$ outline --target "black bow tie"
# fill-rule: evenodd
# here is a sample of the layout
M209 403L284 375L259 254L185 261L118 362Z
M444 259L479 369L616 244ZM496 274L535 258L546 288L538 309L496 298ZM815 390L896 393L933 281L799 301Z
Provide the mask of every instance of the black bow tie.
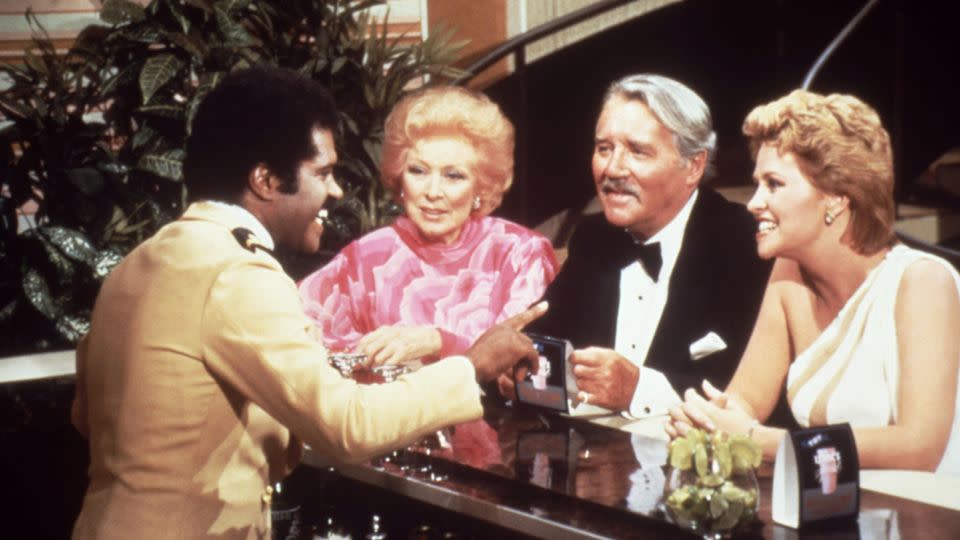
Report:
M662 265L662 258L660 244L657 242L646 244L639 244L635 245L635 254L645 270L655 283L657 282Z

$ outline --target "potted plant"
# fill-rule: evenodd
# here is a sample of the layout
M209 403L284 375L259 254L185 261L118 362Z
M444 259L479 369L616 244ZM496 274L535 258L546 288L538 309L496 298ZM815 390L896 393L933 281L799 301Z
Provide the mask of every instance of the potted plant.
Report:
M406 88L429 77L457 75L451 64L463 44L451 42L451 32L436 31L426 40L410 44L387 34L386 19L379 26L369 10L384 0L294 0L278 2L255 0L153 0L145 7L127 0L105 0L100 15L106 25L86 28L66 55L59 55L30 12L26 14L36 31L24 65L0 65L0 73L12 82L0 96L0 110L8 123L0 129L0 228L0 355L21 350L72 346L86 331L93 302L102 279L129 250L183 210L186 198L180 170L190 122L200 100L229 72L263 62L291 68L327 84L341 109L338 131L339 179L347 194L334 209L325 256L356 236L390 221L399 211L379 182L377 171L384 118ZM323 259L284 259L293 275L315 268ZM35 205L34 219L24 227L17 212L25 205Z

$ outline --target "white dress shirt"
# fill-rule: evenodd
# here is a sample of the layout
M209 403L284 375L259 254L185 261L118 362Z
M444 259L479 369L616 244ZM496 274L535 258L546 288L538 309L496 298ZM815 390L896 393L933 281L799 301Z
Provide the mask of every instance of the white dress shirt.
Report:
M640 367L639 380L628 413L637 418L666 414L669 408L681 403L681 398L661 372L644 366L652 342L668 298L669 283L682 243L684 233L694 204L698 195L697 189L675 217L663 228L647 240L645 244L660 242L662 265L657 282L651 278L638 260L621 270L619 289L619 302L614 350Z

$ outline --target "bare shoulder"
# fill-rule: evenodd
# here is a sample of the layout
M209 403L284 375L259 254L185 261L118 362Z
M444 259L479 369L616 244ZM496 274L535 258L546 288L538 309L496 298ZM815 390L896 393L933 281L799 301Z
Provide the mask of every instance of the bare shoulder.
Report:
M917 324L928 320L932 314L936 314L937 318L956 320L960 317L960 294L953 274L943 261L924 258L911 263L904 271L898 289L896 303L896 313L899 324Z
M907 300L918 297L925 299L945 296L945 300L958 302L957 284L952 273L945 263L932 259L924 258L911 263L905 270L901 280L898 294L900 300Z

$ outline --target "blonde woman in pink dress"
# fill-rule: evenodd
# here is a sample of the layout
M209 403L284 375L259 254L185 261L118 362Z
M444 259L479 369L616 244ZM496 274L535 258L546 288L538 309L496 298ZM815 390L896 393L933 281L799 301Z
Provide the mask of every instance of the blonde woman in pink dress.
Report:
M426 361L465 351L484 330L523 310L539 298L558 270L551 244L545 237L506 220L489 216L513 181L514 128L496 105L485 96L459 87L434 87L411 94L399 102L387 119L381 167L382 180L405 211L391 226L376 230L346 246L330 263L301 281L300 292L307 315L312 317L332 351L352 351L366 354L375 364L404 363L419 359Z

